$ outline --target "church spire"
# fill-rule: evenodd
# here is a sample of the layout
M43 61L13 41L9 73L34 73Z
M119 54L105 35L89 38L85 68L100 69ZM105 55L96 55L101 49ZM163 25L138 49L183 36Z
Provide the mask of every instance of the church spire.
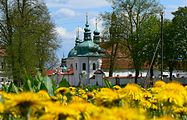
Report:
M88 13L86 13L86 28L88 26L89 28L88 19Z
M94 39L93 37L94 43L99 44L100 40L100 34L99 36L100 33L97 28L97 18L96 21L96 28L94 32L93 31L94 35L94 37L93 35Z
M79 38L79 27L78 25L76 36L75 46L76 46L81 42Z
M96 31L97 29L97 17L96 19Z
M86 12L86 22L84 30L84 41L88 41L91 40L91 33L89 27L88 20L88 16Z

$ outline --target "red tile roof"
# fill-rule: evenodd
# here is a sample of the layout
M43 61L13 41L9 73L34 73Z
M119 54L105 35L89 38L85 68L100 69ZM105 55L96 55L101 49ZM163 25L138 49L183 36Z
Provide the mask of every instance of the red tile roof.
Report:
M73 68L70 68L66 71L68 72L62 72L62 75L73 75L74 73L74 72Z
M52 76L55 75L56 71L57 70L47 70L47 74L48 76Z

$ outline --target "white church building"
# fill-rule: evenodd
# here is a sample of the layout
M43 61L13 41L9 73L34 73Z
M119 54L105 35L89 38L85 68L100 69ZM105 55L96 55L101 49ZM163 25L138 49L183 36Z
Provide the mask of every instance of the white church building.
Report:
M82 41L79 39L79 35L77 35L75 42L75 47L71 49L71 50L68 55L68 56L65 60L64 64L61 66L63 70L62 71L63 77L68 81L70 85L74 86L87 85L92 84L96 84L97 81L94 81L93 78L98 78L99 80L98 76L102 77L100 79L101 79L104 74L101 69L102 60L101 58L104 54L104 50L98 46L100 38L99 33L96 26L96 30L93 33L94 35L92 40L91 31L89 28L88 19L87 15L86 18L86 22L84 30L84 37Z

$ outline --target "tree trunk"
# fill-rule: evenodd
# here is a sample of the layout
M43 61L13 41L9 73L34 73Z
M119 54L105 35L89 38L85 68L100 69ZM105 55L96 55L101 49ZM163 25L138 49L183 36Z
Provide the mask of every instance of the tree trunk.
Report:
M154 65L150 66L150 84L153 85L153 78L154 74L153 71L153 66Z
M169 75L169 80L172 81L172 76L173 70L172 61L169 67L170 77Z
M113 75L114 61L113 50L114 52L114 45L112 46L112 50L110 56L109 70L109 77L112 77Z
M113 45L110 59L110 64L109 73L109 77L112 77L113 75L115 62L117 55L118 47L119 43L115 43L117 44Z
M139 70L140 69L135 69L135 84L139 83L138 82Z

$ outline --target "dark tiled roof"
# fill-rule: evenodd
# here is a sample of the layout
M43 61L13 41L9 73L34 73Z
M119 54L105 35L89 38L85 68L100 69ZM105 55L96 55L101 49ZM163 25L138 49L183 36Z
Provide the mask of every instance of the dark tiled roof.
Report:
M101 70L98 70L93 73L95 74L103 74L105 73Z

